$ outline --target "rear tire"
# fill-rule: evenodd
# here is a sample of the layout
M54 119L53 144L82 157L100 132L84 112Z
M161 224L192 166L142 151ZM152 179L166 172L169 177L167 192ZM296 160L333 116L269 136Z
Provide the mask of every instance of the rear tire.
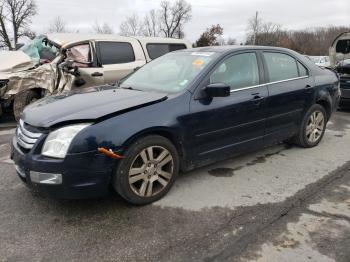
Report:
M152 135L141 138L136 141L128 148L124 154L126 158L122 159L118 164L113 177L113 187L125 200L134 205L146 205L158 200L168 193L175 181L179 171L179 158L178 153L174 145L167 139L161 136L155 135Z
M21 114L26 106L34 102L39 99L40 99L40 95L36 91L32 90L27 90L15 95L13 108L13 112L16 120L18 122L20 118Z
M298 134L294 138L294 143L302 147L306 148L310 148L314 147L318 145L322 139L324 135L328 118L325 109L321 105L315 104L308 110L303 119Z

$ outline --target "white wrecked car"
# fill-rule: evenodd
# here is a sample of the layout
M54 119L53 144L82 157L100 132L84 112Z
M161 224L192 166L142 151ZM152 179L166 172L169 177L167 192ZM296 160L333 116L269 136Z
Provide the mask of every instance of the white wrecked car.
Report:
M3 111L13 111L17 121L25 106L44 96L75 89L114 83L150 61L166 53L180 49L191 48L190 43L180 39L133 37L124 37L112 35L55 34L50 34L37 37L28 44L16 51L0 51L0 117Z

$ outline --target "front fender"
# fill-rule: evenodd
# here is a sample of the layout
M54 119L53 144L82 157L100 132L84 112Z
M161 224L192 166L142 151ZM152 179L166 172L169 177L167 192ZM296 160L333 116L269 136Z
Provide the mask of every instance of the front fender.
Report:
M157 133L164 132L172 135L181 141L186 141L186 125L184 122L189 112L189 103L191 95L189 92L187 92L177 97L173 98L151 105L144 107L119 115L107 119L90 126L79 133L73 140L69 150L70 153L77 153L95 150L99 147L104 147L115 151L120 152L128 145L138 137L152 132Z

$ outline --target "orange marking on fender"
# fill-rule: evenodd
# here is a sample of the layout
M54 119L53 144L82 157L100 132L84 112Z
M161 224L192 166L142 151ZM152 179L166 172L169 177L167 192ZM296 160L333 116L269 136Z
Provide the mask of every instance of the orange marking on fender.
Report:
M109 150L105 148L98 148L98 152L99 152L106 155L106 156L110 157L114 159L122 159L125 157L123 156L122 156L113 152L114 151Z

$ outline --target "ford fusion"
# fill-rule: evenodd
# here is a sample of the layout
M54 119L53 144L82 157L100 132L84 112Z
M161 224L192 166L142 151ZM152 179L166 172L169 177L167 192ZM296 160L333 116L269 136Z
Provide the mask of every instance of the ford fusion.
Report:
M173 52L155 60L135 72L117 86L98 87L83 93L71 93L45 98L27 107L23 113L12 144L12 156L18 176L30 187L51 197L70 199L102 196L113 189L129 202L137 205L148 204L161 198L170 190L179 172L183 172L271 144L286 140L306 148L317 146L324 135L327 122L338 105L340 93L338 76L333 72L319 67L306 58L291 50L279 48L242 46L238 47L211 47Z

